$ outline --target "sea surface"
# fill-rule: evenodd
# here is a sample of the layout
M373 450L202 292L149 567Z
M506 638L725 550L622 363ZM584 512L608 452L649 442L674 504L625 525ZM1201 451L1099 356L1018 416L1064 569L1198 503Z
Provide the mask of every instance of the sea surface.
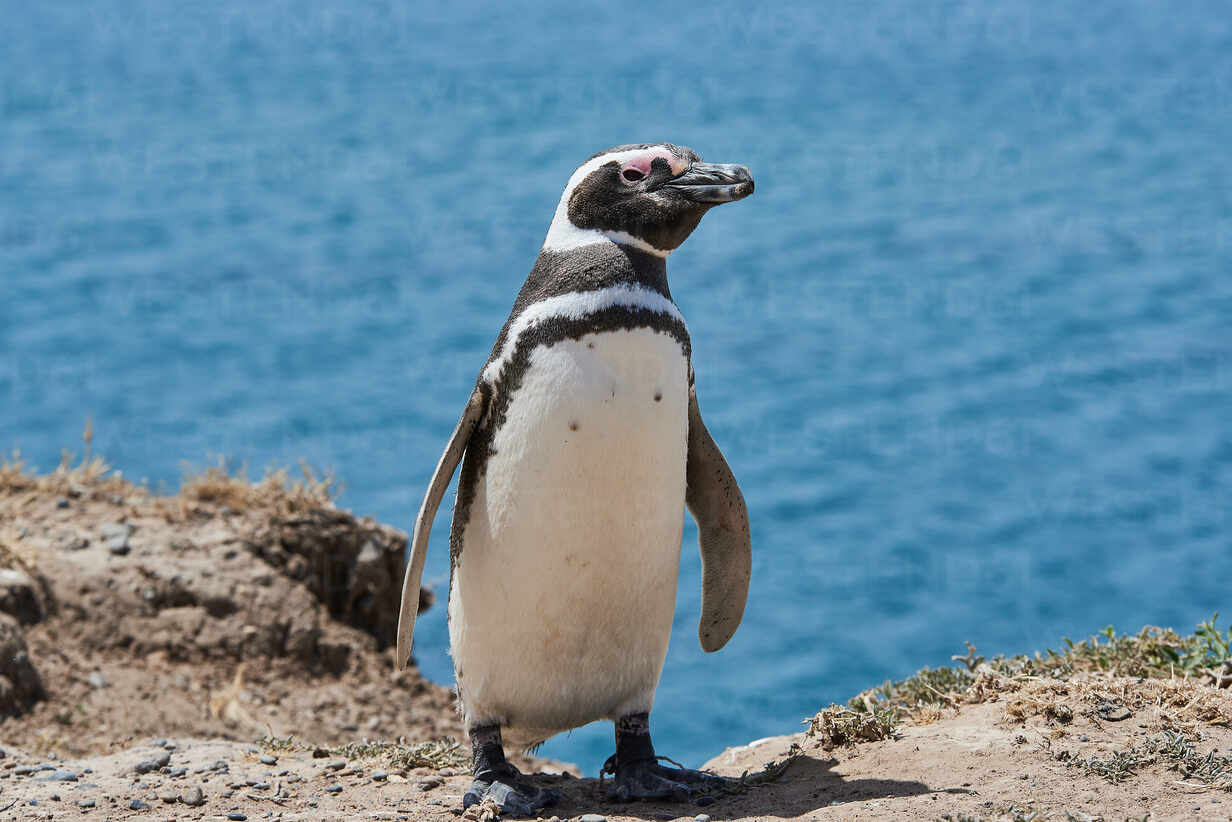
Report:
M695 766L729 745L798 729L801 718L882 681L946 663L971 640L984 655L1041 649L1112 625L1131 631L1148 622L1187 630L1219 608L1232 618L1232 21L1223 2L905 2L622 4L363 3L329 0L0 3L0 445L47 471L93 420L94 448L131 479L173 492L184 472L224 461L251 473L299 461L334 470L347 486L339 504L408 530L434 465L541 242L561 189L575 165L610 144L664 140L692 146L708 160L748 164L758 181L753 198L715 210L668 264L673 293L690 325L701 408L745 490L756 556L745 623L722 653L703 655L695 639L700 593L695 529L686 525L677 621L653 719L658 751ZM595 770L612 749L610 726L595 725L549 742L544 752ZM451 683L444 607L419 620L416 655L428 676ZM447 510L435 528L425 579L447 590Z

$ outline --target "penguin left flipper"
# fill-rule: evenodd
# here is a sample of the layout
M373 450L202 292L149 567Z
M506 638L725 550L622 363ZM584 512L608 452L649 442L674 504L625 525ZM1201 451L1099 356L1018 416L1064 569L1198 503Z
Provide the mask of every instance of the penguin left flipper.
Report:
M709 653L721 649L733 635L741 621L748 593L751 570L751 538L746 506L737 482L719 448L710 435L701 418L695 387L690 386L689 394L686 504L698 524L703 583L699 639L702 649Z
M413 531L410 555L404 578L397 635L396 666L401 671L408 664L414 628L418 610L420 586L432 524L440 504L471 437L486 408L486 401L482 392L477 387L472 393L457 425L439 461L417 516Z

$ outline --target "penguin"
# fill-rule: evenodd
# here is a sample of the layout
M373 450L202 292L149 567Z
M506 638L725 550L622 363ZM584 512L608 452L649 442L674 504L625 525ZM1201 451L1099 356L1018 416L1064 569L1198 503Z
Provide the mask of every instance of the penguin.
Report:
M407 665L431 525L455 470L462 465L450 536L449 632L460 708L472 750L473 782L463 799L464 808L491 798L508 815L531 816L560 797L523 776L505 758L505 745L527 750L556 734L599 720L614 721L616 750L603 769L614 774L610 799L687 799L719 778L702 772L660 765L650 737L649 716L667 651L673 621L685 507L698 521L703 590L698 640L707 653L722 649L742 620L750 580L751 546L746 505L733 473L702 420L694 382L689 331L668 287L665 259L690 235L709 208L750 196L755 181L743 165L706 163L690 148L660 143L618 146L591 156L574 171L562 193L538 258L519 292L436 468L415 522L403 587L397 642L398 668Z

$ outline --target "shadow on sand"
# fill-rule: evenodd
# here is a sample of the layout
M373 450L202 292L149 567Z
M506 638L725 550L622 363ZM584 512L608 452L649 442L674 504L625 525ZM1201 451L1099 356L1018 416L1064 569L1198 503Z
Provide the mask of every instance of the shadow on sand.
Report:
M873 799L911 796L933 793L932 789L920 782L888 779L846 779L832 770L838 760L801 754L778 780L751 786L742 793L716 798L711 804L646 803L620 804L607 801L599 780L538 776L535 781L560 791L564 797L558 805L544 811L542 815L568 817L589 813L657 820L687 817L703 812L716 821L753 816L789 818L800 816L830 805Z

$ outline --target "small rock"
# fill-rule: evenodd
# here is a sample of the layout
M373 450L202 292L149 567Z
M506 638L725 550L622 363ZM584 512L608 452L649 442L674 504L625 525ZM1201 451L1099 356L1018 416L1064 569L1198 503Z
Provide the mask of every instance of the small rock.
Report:
M85 809L92 808L96 806L96 801L92 799L88 799L86 800L80 800L77 804L79 808Z
M262 791L271 789L270 783L266 782L261 782L251 785L255 790Z
M65 497L58 497L56 501L56 505L58 509L65 509L69 507L69 500Z
M175 804L179 799L178 793L172 789L164 789L158 793L158 798L166 804Z
M100 532L107 545L109 551L114 555L126 555L130 550L129 539L134 529L132 525L117 523L104 523L100 528Z
M438 778L434 777L422 780L418 783L417 788L421 791L425 792L433 789L443 784L442 780Z
M342 785L338 784L333 784L326 787L325 790L326 792L335 793L340 793L343 789Z
M4 749L0 747L0 759L4 759L7 755Z
M1081 742L1085 742L1089 741L1089 737L1087 735L1083 734L1084 735L1080 735L1079 740Z
M694 817L695 822L711 822L711 817L706 814L699 814Z
M164 748L168 744L168 740L165 738L159 738L154 740L152 744L156 747Z
M126 538L131 535L134 529L132 525L125 523L105 522L100 525L99 532L103 539L108 540L114 539L120 537Z
M94 671L89 674L88 678L88 682L93 689L100 690L109 687L109 683L105 676L100 671Z
M183 776L187 773L187 767L178 767L177 768L171 769L168 774L172 778L177 778Z
M259 760L262 764L269 765L273 765L277 764L277 758L271 755L262 755Z
M143 774L160 769L167 766L170 760L170 753L164 752L153 758L139 762L133 767L136 773Z
M140 799L132 799L129 804L129 810L148 810L151 806L146 802Z
M50 800L58 802L61 801L60 795L56 793L52 793L49 797Z
M387 779L388 775L385 771L378 770L371 774L371 779L374 781L383 781Z
M186 792L180 795L180 801L187 806L193 807L202 805L205 801L203 791L198 787L193 787Z
M43 616L43 610L34 581L24 572L16 568L2 568L0 572L0 611L12 615L20 624L27 625L39 622Z
M32 766L18 766L13 771L15 775L22 776L30 774L34 772L35 768Z
M49 781L74 782L78 781L78 775L76 772L67 770L53 770L49 775L38 779L37 781L44 782Z
M578 822L607 822L607 817L599 814L585 814L580 817L579 818Z
M315 759L322 758L326 758L330 755L328 749L318 747L313 749L312 757Z
M343 769L346 765L345 761L337 760L329 763L325 766L328 769L337 771Z
M226 789L228 790L223 791L221 795L224 798L229 798L234 795L235 791L231 789Z
M235 811L237 812L229 812L227 815L227 819L236 822L243 822L248 819L245 813Z
M713 804L716 800L716 798L712 796L701 796L696 799L695 802L696 805L704 807Z

